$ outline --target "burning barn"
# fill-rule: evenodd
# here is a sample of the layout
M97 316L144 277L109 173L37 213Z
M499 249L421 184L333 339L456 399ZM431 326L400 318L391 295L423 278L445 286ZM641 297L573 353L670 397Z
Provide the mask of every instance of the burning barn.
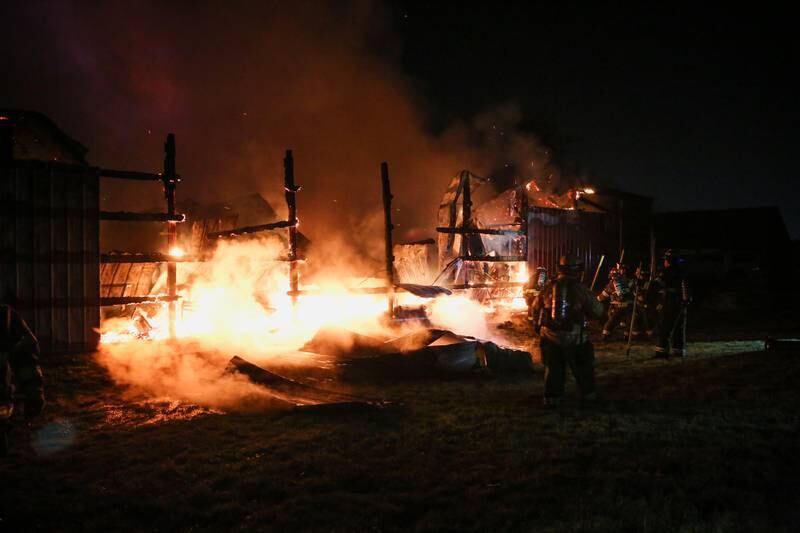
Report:
M393 246L388 166L381 166L386 220L386 278L358 282L355 272L329 273L328 279L306 280L301 288L299 274L301 253L308 241L297 230L293 157L287 152L284 169L288 219L278 221L276 211L257 193L205 205L176 201L175 139L168 136L162 173L112 170L89 166L84 159L85 149L58 130L48 119L34 113L3 113L3 237L2 290L16 295L21 312L41 337L44 351L94 350L100 329L105 331L104 341L182 336L244 339L243 335L255 335L253 342L296 347L333 319L341 324L376 324L388 309L393 319L420 318L415 310L452 291L468 289L487 311L496 303L521 307L520 288L539 266L552 271L560 254L573 250L584 258L589 271L605 255L610 266L624 249L628 260L646 259L650 246L650 199L606 189L574 188L560 194L540 190L534 182L523 183L473 207L473 195L488 181L464 170L451 181L439 208L439 240ZM166 206L158 212L101 211L99 199L100 178L129 179L141 186L161 185ZM149 250L104 252L99 248L101 221L159 224L162 229ZM438 306L439 324L457 323L464 306ZM99 324L101 316L120 319L116 327Z
M616 190L585 187L572 188L562 193L543 191L533 180L500 193L488 201L475 206L473 200L475 192L490 181L464 170L452 179L439 207L438 248L441 273L438 279L449 287L482 291L485 298L506 298L527 280L528 274L540 267L553 271L561 254L574 252L584 259L587 271L599 267L601 256L606 258L601 274L624 254L627 261L650 263L652 199Z
M179 180L175 165L175 142L173 134L167 137L163 173L103 169L89 165L85 159L86 149L64 133L50 120L36 112L0 109L0 222L1 230L0 293L4 299L13 303L38 336L42 351L48 353L93 351L100 340L101 310L117 309L127 316L132 335L145 333L154 327L144 306L154 305L162 309L162 333L174 335L180 299L177 264L205 260L206 246L197 245L189 255L179 246L178 224L186 219L176 209L175 190ZM284 251L274 259L289 265L289 288L297 289L297 243L307 241L295 231L293 165L290 151L286 159L286 194L291 219L242 226L266 214L274 217L274 212L262 198L250 196L235 201L221 214L215 205L197 214L194 222L184 234L187 244L277 229L289 229L288 236L279 240ZM149 182L162 186L166 207L160 212L102 211L100 199L101 178L127 180L145 186ZM157 248L165 251L125 251L103 253L101 249L101 224L104 220L119 223L159 223L163 229ZM217 225L212 228L210 219L215 219Z

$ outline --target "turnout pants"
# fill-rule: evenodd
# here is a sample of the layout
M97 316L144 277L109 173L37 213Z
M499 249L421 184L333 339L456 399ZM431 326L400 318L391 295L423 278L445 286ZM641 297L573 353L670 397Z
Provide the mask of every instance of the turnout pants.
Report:
M8 358L8 354L0 351L0 431L2 431L2 426L10 416L13 406L13 388L10 364Z
M641 302L637 304L636 317L634 327L634 335L644 330L649 335L652 329L652 321L649 314L650 308Z
M659 332L659 338L656 350L657 354L685 356L686 315L678 302L677 304L666 304L660 309L658 326Z
M632 304L624 305L616 305L612 304L608 310L608 318L604 325L602 333L603 337L610 335L613 331L620 323L624 319L627 324L632 312Z
M544 395L546 400L557 400L564 396L566 373L566 368L569 367L576 381L581 397L586 397L595 393L594 358L594 348L590 342L575 346L562 346L542 337L540 346L542 358L545 369L545 391Z

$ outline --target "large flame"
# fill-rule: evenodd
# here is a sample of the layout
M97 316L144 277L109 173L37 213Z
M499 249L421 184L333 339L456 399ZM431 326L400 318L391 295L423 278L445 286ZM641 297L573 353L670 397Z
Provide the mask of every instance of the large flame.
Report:
M198 342L205 349L223 349L228 352L265 354L297 350L322 327L333 326L380 336L396 334L396 326L387 332L387 294L379 292L385 284L382 279L356 277L353 272L329 272L324 276L302 283L300 296L293 300L289 293L288 264L277 259L285 253L280 241L266 239L257 241L221 243L210 260L202 263L178 263L179 300L176 315L176 336ZM397 306L426 307L431 321L443 327L449 326L463 334L485 337L487 333L485 313L489 308L478 305L465 305L466 297L449 296L427 301L403 291L394 295ZM169 338L169 314L166 303L141 307L123 317L105 320L101 332L101 343L107 345L140 339L161 340ZM525 281L526 269L520 268L514 275L514 281ZM378 293L369 294L371 287Z
M187 400L198 404L226 409L250 409L273 401L269 394L240 377L222 372L231 356L239 355L258 363L299 366L321 364L319 358L299 350L324 326L346 329L385 340L424 327L418 320L387 321L388 300L383 279L356 277L353 271L329 271L308 280L301 277L301 293L294 301L290 295L288 264L278 259L286 254L284 246L278 239L256 241L222 243L208 262L178 264L178 285L181 298L176 307L176 339L169 339L169 312L167 303L141 305L103 323L98 358L118 383L134 386L152 396ZM424 300L403 291L393 294L398 307L423 309L432 326L483 339L492 339L486 315L498 307L498 301L482 304L462 294ZM514 281L522 281L528 276L521 264L513 275ZM524 303L521 298L508 300L512 308ZM163 275L155 290L163 286Z

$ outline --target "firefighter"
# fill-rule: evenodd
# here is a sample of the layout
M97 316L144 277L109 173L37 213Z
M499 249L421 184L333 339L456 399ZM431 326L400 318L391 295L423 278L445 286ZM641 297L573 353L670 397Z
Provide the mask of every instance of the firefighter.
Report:
M20 315L8 303L0 303L0 453L6 453L6 436L14 406L15 392L21 393L24 397L24 416L29 420L39 415L42 411L45 404L42 373L38 363L39 346L36 338Z
M642 329L647 337L652 336L654 320L651 318L652 302L651 280L649 271L644 271L640 265L635 272L634 281L636 304L635 309L636 315L632 335L635 337L639 335Z
M528 320L533 322L533 304L537 295L539 294L546 284L547 280L547 270L545 267L539 266L531 276L523 288L523 292L528 311Z
M555 406L559 404L564 392L566 373L566 366L570 367L580 391L582 400L591 401L595 399L594 360L594 349L589 339L586 322L587 317L598 318L602 315L602 305L594 296L587 287L580 282L580 276L583 270L583 263L576 255L565 255L560 258L557 277L549 282L537 296L533 305L534 319L534 330L539 335L542 360L545 367L545 381L544 402L545 406Z
M619 263L612 269L609 275L609 281L607 285L598 297L599 301L604 302L609 301L608 316L602 331L602 340L604 341L608 339L613 331L622 321L628 324L632 310L634 288L633 281L627 275L627 269L624 264Z
M668 358L672 356L686 357L685 341L686 337L686 317L689 300L689 287L684 275L680 258L671 250L667 250L664 256L663 269L654 281L655 288L658 296L658 304L657 309L658 341L655 352L655 358Z

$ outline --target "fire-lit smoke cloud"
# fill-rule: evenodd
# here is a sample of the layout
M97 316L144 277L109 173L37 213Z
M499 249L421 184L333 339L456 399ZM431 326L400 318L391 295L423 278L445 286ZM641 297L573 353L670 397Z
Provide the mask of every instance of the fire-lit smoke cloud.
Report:
M254 392L235 380L220 377L226 360L236 354L260 362L282 357L296 363L303 360L295 351L322 326L333 325L385 337L399 333L382 331L381 318L386 308L385 296L347 294L343 287L359 285L366 276L382 277L383 221L381 211L380 162L388 161L395 199L393 212L397 241L433 236L439 202L450 179L464 167L486 177L510 160L521 168L543 155L527 148L530 139L513 140L520 117L513 107L501 107L434 134L427 130L422 95L396 65L401 44L392 33L388 10L378 2L289 2L35 1L1 5L0 68L7 80L0 88L3 106L40 110L89 148L89 163L109 168L159 171L163 164L163 140L169 131L177 135L178 200L216 201L255 191L263 194L284 217L282 172L285 149L294 150L300 226L316 251L303 272L302 284L314 283L323 293L302 298L296 309L291 309L284 263L269 262L286 251L261 241L221 245L215 256L188 280L184 264L178 269L185 299L192 304L178 330L192 345L163 343L166 327L165 313L151 317L163 340L105 345L100 356L115 380L161 394L223 407L242 402ZM103 208L140 210L163 205L159 185L103 181ZM432 320L461 334L484 336L487 330L481 306L443 301L433 305ZM493 135L491 125L501 128L502 141ZM130 317L122 318L123 331L131 325Z
M470 131L472 146L480 146L485 157L484 164L490 169L496 188L512 187L514 179L526 180L535 180L540 188L555 191L562 186L571 184L572 179L565 180L559 167L553 161L552 148L542 144L535 135L523 131L521 127L523 116L521 108L516 103L508 102L496 106L492 109L478 113L473 119Z
M425 128L426 117L418 104L423 98L397 66L396 57L402 45L393 34L387 8L378 2L34 2L5 7L3 49L15 51L0 59L7 81L5 104L44 112L90 149L89 162L112 168L159 170L163 160L162 143L166 132L175 132L178 144L178 171L184 178L177 194L203 201L254 191L260 192L282 212L282 157L288 147L295 152L297 182L303 186L299 201L302 230L314 240L334 228L353 242L380 238L380 224L364 225L380 207L379 162L388 160L395 194L395 219L399 240L432 236L438 202L449 178L464 167L485 176L509 162L547 176L547 154L530 137L515 137L519 111L509 105L432 136ZM159 188L137 185L135 195L112 182L105 182L104 201L108 204L160 205Z

